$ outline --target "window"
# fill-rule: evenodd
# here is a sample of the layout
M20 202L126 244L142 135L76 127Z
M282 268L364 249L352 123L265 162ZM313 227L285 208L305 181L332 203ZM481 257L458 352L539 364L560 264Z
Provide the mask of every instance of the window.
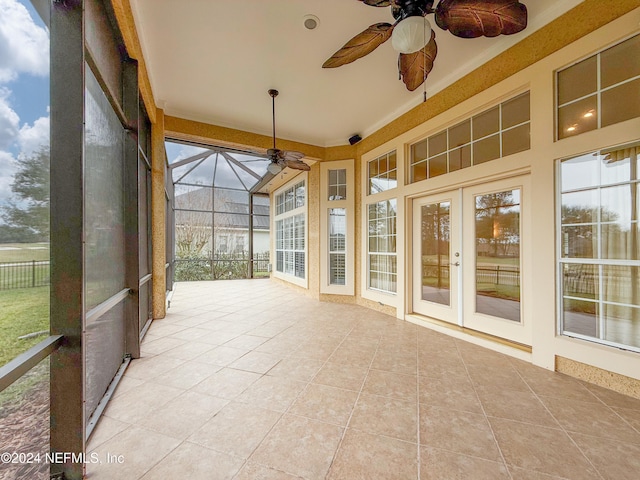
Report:
M342 208L329 209L329 285L345 285L346 277L346 236L347 232L346 213L346 209Z
M306 212L305 208L306 200L305 181L303 180L277 193L275 197L277 215L275 219L276 237L276 272L301 279L306 279Z
M347 197L347 170L345 169L328 170L328 200L331 201L345 200Z
M305 186L304 182L300 182L276 196L276 216L304 206L305 204Z
M397 171L396 152L393 151L368 162L369 195L374 194L389 190L397 186Z
M560 295L560 330L564 334L640 351L640 231L639 227L640 193L639 171L640 167L640 142L633 144L583 155L561 161L558 168L559 210L558 268Z
M411 146L409 173L411 183L431 178L530 149L530 100L529 91L518 96L447 129L437 133Z
M640 116L640 34L558 72L557 73L557 138L561 139L617 123Z
M397 203L396 199L390 199L369 205L368 226L368 254L369 288L395 294L397 287L396 231L396 211Z

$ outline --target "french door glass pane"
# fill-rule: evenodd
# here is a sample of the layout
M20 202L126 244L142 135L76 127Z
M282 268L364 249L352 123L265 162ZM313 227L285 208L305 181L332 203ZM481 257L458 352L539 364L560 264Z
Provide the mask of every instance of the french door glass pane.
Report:
M422 206L421 222L422 236L421 254L422 276L422 300L450 306L451 297L450 288L450 202L441 202Z
M520 189L514 189L501 192L477 196L475 200L476 238L476 312L519 322L520 319Z

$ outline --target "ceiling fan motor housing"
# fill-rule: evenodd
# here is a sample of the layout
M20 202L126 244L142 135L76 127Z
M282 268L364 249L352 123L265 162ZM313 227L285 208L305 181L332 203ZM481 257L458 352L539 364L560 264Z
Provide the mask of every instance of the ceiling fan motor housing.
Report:
M433 0L396 0L392 11L394 18L399 21L412 16L425 16L430 13L434 12L433 6L434 2Z

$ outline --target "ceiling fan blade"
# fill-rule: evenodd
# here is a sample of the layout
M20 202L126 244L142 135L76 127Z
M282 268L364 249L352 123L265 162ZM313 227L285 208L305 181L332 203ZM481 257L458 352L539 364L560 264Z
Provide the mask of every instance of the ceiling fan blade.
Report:
M311 167L305 163L299 160L293 160L285 159L284 162L287 167L298 170L308 171L312 168Z
M367 5L377 7L386 7L391 5L395 3L393 0L359 0Z
M299 160L306 156L305 155L305 154L301 152L295 151L285 151L284 150L282 159L283 158L286 160Z
M399 63L400 74L404 83L409 91L413 91L419 87L426 79L433 67L437 52L437 45L435 41L435 32L432 30L431 39L423 49L411 54L400 54Z
M493 37L503 34L508 35L517 33L525 29L527 25L527 7L517 0L442 0L436 8L435 19L438 26L443 29L450 31L453 35L464 38L474 38L482 36Z
M339 50L323 64L322 68L335 68L352 62L370 53L383 43L389 39L393 30L393 26L388 23L379 23L372 25L351 39Z

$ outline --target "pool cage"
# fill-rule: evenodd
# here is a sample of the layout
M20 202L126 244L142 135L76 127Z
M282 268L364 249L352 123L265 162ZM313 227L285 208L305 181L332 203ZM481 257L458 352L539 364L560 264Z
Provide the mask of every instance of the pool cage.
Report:
M169 225L167 254L169 274L173 281L184 281L262 278L269 277L269 232L270 218L268 194L260 191L263 186L269 160L266 156L227 148L196 145L169 140L165 143L168 160L167 190Z

